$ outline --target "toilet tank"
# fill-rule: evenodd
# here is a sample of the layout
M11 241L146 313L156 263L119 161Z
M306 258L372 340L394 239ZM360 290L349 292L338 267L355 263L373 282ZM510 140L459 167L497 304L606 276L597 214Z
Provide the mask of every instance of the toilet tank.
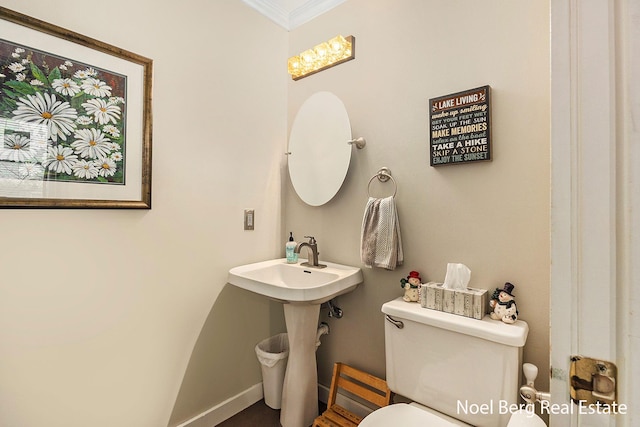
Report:
M383 304L382 311L385 315L386 379L391 390L396 393L435 410L478 427L502 427L507 425L510 415L518 404L522 358L522 350L528 334L528 324L519 320L512 325L486 316L480 320L424 308L417 303L408 303L401 298Z

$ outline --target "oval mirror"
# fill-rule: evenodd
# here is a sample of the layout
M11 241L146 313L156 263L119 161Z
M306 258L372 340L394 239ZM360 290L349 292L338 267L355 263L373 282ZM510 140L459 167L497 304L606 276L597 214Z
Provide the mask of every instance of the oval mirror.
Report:
M312 206L319 206L325 204L336 195L345 179L351 158L352 146L347 142L351 140L351 130L347 111L342 101L335 94L328 92L317 92L307 99L300 108L296 116L290 133L289 144L288 168L293 187L300 198L306 203Z

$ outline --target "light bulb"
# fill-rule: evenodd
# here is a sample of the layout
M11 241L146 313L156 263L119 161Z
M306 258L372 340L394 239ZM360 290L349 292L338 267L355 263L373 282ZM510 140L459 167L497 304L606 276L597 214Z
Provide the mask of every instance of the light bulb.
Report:
M314 70L316 61L316 55L313 49L309 49L300 54L302 66L302 73L305 74L309 72Z
M288 73L293 76L296 76L300 74L302 66L301 67L301 62L299 56L293 56L289 58L288 63Z
M328 42L324 42L314 47L314 51L316 56L316 61L319 67L329 64L329 50L330 48Z
M301 53L300 57L302 62L304 66L307 66L314 63L316 58L315 52L311 49L309 49Z
M344 56L347 44L346 40L340 35L330 40L329 43L331 55L335 58L341 58Z

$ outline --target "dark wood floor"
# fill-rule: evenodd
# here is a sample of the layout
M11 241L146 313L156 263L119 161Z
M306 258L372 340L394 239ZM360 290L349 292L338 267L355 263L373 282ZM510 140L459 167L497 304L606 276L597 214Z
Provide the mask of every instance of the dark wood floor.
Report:
M281 427L279 419L280 417L280 410L276 410L272 409L265 404L264 400L261 400L238 414L219 424L217 427ZM324 410L325 405L321 401L319 404L320 411Z
M269 407L265 404L264 400L261 400L253 405L218 425L217 427L280 427L280 410L276 410Z

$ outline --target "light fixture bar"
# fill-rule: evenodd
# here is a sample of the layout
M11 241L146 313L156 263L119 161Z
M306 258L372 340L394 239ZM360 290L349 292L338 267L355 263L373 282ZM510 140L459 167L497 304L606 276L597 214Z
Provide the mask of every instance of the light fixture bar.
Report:
M339 35L326 42L321 43L316 46L288 59L288 71L293 80L298 80L355 58L355 37L351 36L343 37Z

